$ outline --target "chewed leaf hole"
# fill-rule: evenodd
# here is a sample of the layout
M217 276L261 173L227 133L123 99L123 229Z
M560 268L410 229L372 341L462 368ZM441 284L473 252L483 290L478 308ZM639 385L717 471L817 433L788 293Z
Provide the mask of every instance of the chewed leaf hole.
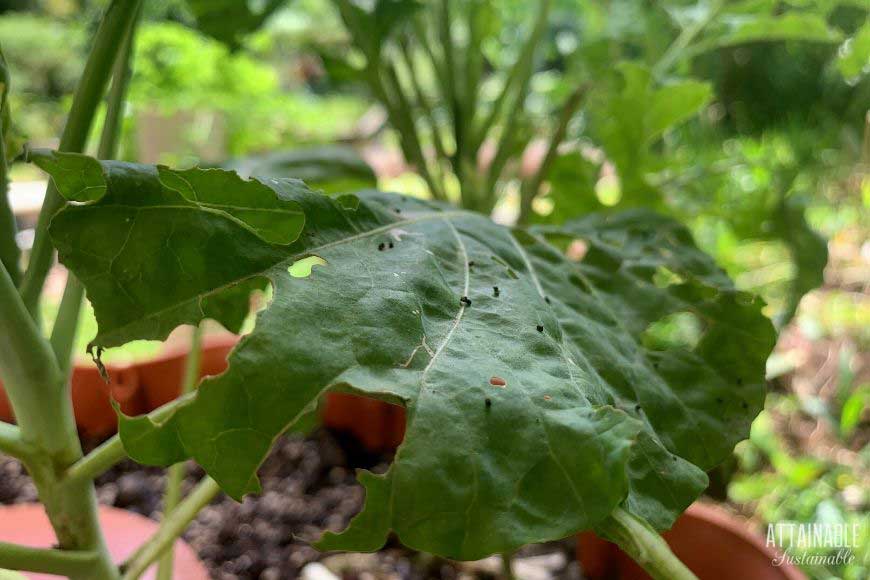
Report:
M665 288L669 286L682 284L686 281L683 277L664 266L659 266L656 270L653 276L653 283L660 288Z
M662 351L677 348L691 350L695 348L703 335L704 328L699 318L694 314L687 312L679 312L667 316L652 324L642 333L642 341L644 346L649 349Z
M306 278L310 276L314 266L322 265L326 265L327 261L317 256L310 256L294 262L288 269L288 273L293 277L298 278Z

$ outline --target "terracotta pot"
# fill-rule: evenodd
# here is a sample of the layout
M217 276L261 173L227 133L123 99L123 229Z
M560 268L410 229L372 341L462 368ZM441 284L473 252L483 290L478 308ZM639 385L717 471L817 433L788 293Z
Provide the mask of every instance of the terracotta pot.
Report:
M117 424L117 418L110 401L114 400L119 404L122 411L127 414L140 414L144 412L143 401L139 386L139 378L135 366L105 365L111 381L107 384L101 377L98 370L92 363L76 365L73 369L71 383L71 393L76 422L81 432L92 437L103 437L115 432ZM10 404L0 382L0 420L10 422L15 419Z
M179 397L188 352L184 340L168 344L155 358L123 366L106 364L110 379L109 385L104 382L95 366L89 361L76 364L72 376L72 392L74 412L79 430L85 435L92 437L104 437L114 433L117 426L117 418L110 402L113 398L127 415L136 415L149 412ZM347 432L357 438L367 450L374 452L388 451L397 448L404 436L405 416L403 407L350 394L329 393L323 406L322 421L326 427ZM227 357L240 338L229 333L204 336L200 370L200 377L220 374L227 368ZM0 420L13 421L12 411L0 382Z
M771 563L780 555L777 551L767 547L760 536L752 532L737 518L719 507L699 502L692 505L663 536L677 557L702 580L806 580L806 576L796 567L789 565L775 566ZM583 532L578 539L577 555L585 576L591 580L649 580L650 576L646 573L615 545L599 538L593 532Z
M179 396L189 349L183 341L169 346L156 357L141 362L136 365L144 402L144 412L149 412L173 400ZM240 338L229 333L204 336L200 366L200 377L220 374L226 369L228 355Z
M0 506L0 541L13 543L36 548L49 548L57 544L56 537L42 506L38 504L21 504L8 506ZM152 536L157 530L159 524L141 515L108 506L100 506L99 517L113 562L120 564L135 551L143 541ZM209 574L192 549L182 540L177 540L175 546L174 572L173 577L188 580L209 580ZM27 578L43 580L56 580L59 576L24 572ZM156 577L156 564L143 575L143 579L152 580Z
M405 428L405 410L400 406L355 395L342 393L329 393L322 410L322 421L324 426L353 435L368 450L374 452L395 450L403 440Z

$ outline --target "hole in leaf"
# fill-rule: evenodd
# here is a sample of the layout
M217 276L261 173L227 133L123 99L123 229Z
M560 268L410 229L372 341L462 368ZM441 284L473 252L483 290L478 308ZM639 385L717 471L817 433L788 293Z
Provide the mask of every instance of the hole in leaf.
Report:
M317 256L310 256L294 262L288 269L288 273L293 277L298 278L306 278L310 276L314 266L321 265L326 265L327 261Z
M691 350L696 347L703 333L703 325L697 316L688 312L678 312L667 316L650 325L642 335L642 343L647 349L660 351L678 348Z

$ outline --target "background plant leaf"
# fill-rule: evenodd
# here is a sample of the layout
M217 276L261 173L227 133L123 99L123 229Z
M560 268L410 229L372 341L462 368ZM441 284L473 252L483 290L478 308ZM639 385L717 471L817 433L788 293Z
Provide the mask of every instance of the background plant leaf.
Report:
M223 42L233 48L238 47L246 35L260 28L267 18L285 4L289 0L265 0L257 4L259 9L254 9L254 3L244 0L187 0L188 5L196 20L197 26L201 31Z
M127 452L142 462L167 464L192 456L235 498L258 489L256 471L276 438L315 405L325 391L340 389L402 404L409 414L405 440L387 474L361 476L367 488L367 505L342 535L325 535L320 548L374 550L382 546L391 530L407 546L458 559L473 559L592 527L620 504L666 528L706 485L704 472L728 455L762 405L764 362L775 341L771 323L760 314L761 301L737 291L678 223L648 212L588 218L565 227L526 231L503 228L481 215L390 194L365 193L356 205L313 193L290 180L268 180L268 188L305 211L305 227L297 241L285 246L255 235L235 219L179 205L180 194L158 176L161 199L138 187L135 205L161 212L161 222L184 226L184 239L157 234L160 243L178 252L191 242L232 232L240 243L219 246L218 275L199 272L193 285L182 262L155 274L167 254L95 232L122 223L129 198L118 187L153 181L154 168L126 165L102 164L109 177L107 193L98 200L62 211L51 226L62 259L86 285L101 327L94 344L108 346L167 333L176 325L209 315L193 308L227 287L254 279L269 278L274 290L270 305L258 314L256 328L232 351L228 371L207 381L169 417L121 419L121 433ZM676 312L696 317L702 328L696 345L657 349L644 347L644 334ZM544 238L585 240L587 256L576 264ZM159 303L129 300L139 286L160 283ZM324 261L303 278L288 273L295 263L314 255Z

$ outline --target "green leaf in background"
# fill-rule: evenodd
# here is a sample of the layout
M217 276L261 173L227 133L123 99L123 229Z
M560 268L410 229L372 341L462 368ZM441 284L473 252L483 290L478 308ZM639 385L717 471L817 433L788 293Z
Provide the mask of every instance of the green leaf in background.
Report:
M845 79L850 82L856 82L863 75L870 73L870 19L869 17L853 36L845 41L838 51L837 67Z
M668 526L706 487L705 471L720 462L746 433L764 398L764 364L776 337L758 299L735 290L723 272L695 247L686 229L673 221L642 210L611 217L593 216L565 227L528 231L503 227L478 214L391 194L365 193L355 203L314 193L289 180L265 180L273 195L305 212L305 227L297 240L286 246L257 235L233 215L233 203L227 199L224 209L194 207L165 168L104 163L108 192L98 200L62 210L51 226L62 260L85 283L100 326L94 345L107 347L138 338L165 336L172 328L210 315L201 305L232 286L265 278L274 286L272 300L230 356L229 370L208 380L168 418L121 418L121 435L126 449L136 460L166 465L191 456L236 499L259 488L255 472L274 442L330 390L348 391L404 405L408 419L405 438L387 474L360 476L367 489L367 505L342 535L327 534L319 545L324 549L375 550L393 531L406 546L457 559L474 559L593 527L621 504L661 529ZM677 313L697 319L700 331L695 344L652 349L643 345L649 328ZM544 238L582 239L587 253L579 264L570 260ZM160 214L159 223L143 222L119 236L131 208ZM141 287L156 285L161 293L142 293ZM228 183L250 183L221 172ZM184 236L166 235L173 226Z
M829 25L823 17L815 14L791 11L781 15L740 15L722 19L725 25L721 31L711 33L694 47L695 53L722 47L762 42L795 41L825 43L836 43L842 41L842 33Z
M281 151L234 160L226 164L226 169L235 170L241 177L272 178L284 178L293 177L304 181L310 188L331 193L351 192L377 186L377 179L373 170L353 147L338 145L328 145L317 147Z
M197 26L201 31L234 48L239 46L245 35L255 31L263 24L268 17L285 4L289 0L264 0L260 2L253 2L245 0L186 0L196 20Z
M773 235L784 242L789 251L795 270L792 278L786 303L776 317L777 326L781 328L793 318L804 295L824 284L824 272L828 258L827 240L810 227L805 215L805 203L799 198L791 196L782 198L777 211L771 213L771 220L774 226Z
M650 146L668 130L693 117L708 104L712 97L712 90L708 83L691 80L678 81L656 88L649 69L637 63L623 62L617 66L622 78L621 90L615 93L606 89L594 96L590 105L590 125L595 138L604 148L607 158L616 165L621 183L623 204L629 206L645 205L656 207L660 193L646 181L645 174L656 169L657 160Z

